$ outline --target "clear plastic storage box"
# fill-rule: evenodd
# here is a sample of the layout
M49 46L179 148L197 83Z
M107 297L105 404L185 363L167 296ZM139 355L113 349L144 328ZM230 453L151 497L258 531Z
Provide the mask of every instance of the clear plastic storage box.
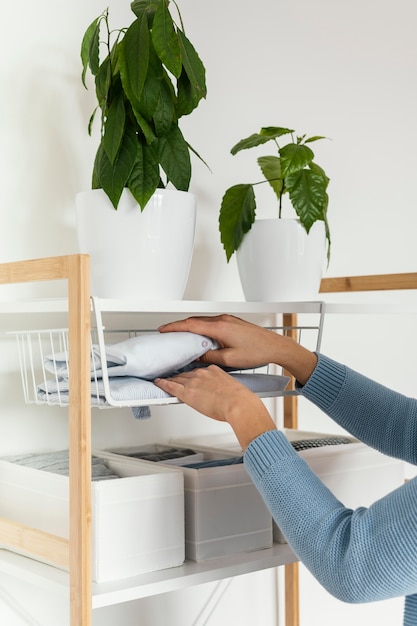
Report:
M199 468L181 467L184 477L185 511L185 553L187 558L198 562L235 554L271 547L273 542L272 527L272 517L241 462L228 465ZM203 454L204 462L234 457L232 453L207 449L201 450L191 445L200 459ZM142 448L121 448L107 452L100 451L101 455L111 458L115 454L128 455Z

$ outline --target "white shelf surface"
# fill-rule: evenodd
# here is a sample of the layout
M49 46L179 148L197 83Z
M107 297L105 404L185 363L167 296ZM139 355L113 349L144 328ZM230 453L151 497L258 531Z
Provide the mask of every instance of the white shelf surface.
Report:
M187 300L175 301L152 301L105 299L96 299L102 312L157 313L184 313L197 314L244 313L281 313L304 312L309 313L319 312L321 302L270 303L258 302L233 302L191 301ZM57 299L40 299L4 301L0 301L0 313L52 313L66 312L68 308L68 301L65 297Z
M228 313L233 314L262 314L266 312L271 314L292 313L319 313L322 306L327 314L344 314L357 313L361 314L396 313L417 313L417 302L367 302L363 303L341 302L336 303L319 301L303 302L247 302L221 301L217 302L184 300L178 301L154 301L98 299L99 307L103 312L116 313L163 313L199 315ZM4 301L0 301L0 314L14 313L18 314L53 313L66 313L68 309L68 302L66 298L39 299Z
M131 578L93 585L92 605L93 609L112 605L206 583L291 563L297 560L293 552L287 544L274 544L272 548L220 558L201 563L187 561L181 566L148 573ZM69 589L69 576L67 572L4 549L0 549L0 572L7 574L45 588L64 593Z

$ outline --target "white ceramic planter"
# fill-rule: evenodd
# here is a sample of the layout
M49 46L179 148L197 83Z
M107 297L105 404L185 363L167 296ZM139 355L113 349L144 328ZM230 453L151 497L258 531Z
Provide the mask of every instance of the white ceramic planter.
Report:
M287 302L317 300L322 276L326 260L326 244L324 223L321 221L315 222L308 235L297 219L261 219L255 221L251 229L246 235L237 253L237 260L240 278L246 301Z
M91 294L103 298L138 298L142 300L177 300L182 299L186 285L192 258L196 218L196 200L193 194L181 191L162 189L156 191L142 212L129 190L124 190L116 211L106 195L101 189L78 193L76 198L77 228L79 252L91 255Z

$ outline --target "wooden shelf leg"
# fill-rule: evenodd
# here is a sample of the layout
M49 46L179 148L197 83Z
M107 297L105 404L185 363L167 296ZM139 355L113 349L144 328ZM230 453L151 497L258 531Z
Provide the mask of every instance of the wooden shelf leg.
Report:
M70 507L70 626L91 626L92 620L91 545L91 460L90 355L90 313L89 268L88 258L80 255L69 258L69 279L68 283L69 317L68 323L69 329L70 392L69 425Z
M299 586L298 563L285 565L285 626L299 626ZM283 404L284 418L284 427L295 429L298 427L298 400L297 396L284 396ZM287 331L287 335L297 340L297 333L295 329L297 325L297 314L283 314L283 325L292 329ZM290 387L294 389L294 378L292 377ZM288 371L283 373L289 375Z
M285 566L285 626L299 626L299 580L298 563L296 562Z

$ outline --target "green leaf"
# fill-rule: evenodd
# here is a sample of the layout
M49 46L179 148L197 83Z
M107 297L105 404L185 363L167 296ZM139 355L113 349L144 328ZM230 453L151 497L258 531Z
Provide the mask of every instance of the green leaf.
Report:
M314 158L314 153L309 147L302 144L298 144L290 143L280 149L280 153L282 173L282 177L285 178L291 174L297 172L307 166Z
M323 169L320 166L313 162L309 163L309 168L318 175L322 177L324 182L325 188L326 190L330 180Z
M271 140L271 137L255 133L246 138L239 141L236 145L231 148L231 154L234 155L243 149L247 149L261 145Z
M111 67L111 63L109 57L106 57L103 62L100 66L95 78L96 97L104 113L105 111L112 83Z
M275 139L279 137L287 134L291 134L295 132L294 130L280 127L263 127L260 132L259 134L263 136L269 137L269 139Z
M161 2L158 6L155 13L152 28L152 40L157 54L159 58L169 71L177 78L180 76L182 67L181 53L179 40L174 28L174 24L166 2Z
M137 108L142 96L142 92L148 72L150 48L150 39L146 13L136 19L130 26L126 32L124 37L120 44L119 59L120 74L125 92L131 103L133 108Z
M147 144L149 145L155 140L156 136L151 126L147 120L136 110L132 110L134 118L136 121L145 138Z
M189 113L196 108L201 99L206 97L207 93L205 68L194 47L182 31L178 28L178 33L181 49L183 70L178 82L178 117Z
M140 102L137 106L140 113L145 116L149 123L151 121L159 102L161 95L162 84L164 80L164 71L159 58L158 57L151 41L149 41L149 58L148 71L142 90Z
M208 164L207 163L195 149L187 142L187 145L189 149L210 171L211 173L211 170Z
M157 136L162 136L168 132L173 122L176 121L175 116L175 94L171 88L171 84L169 79L160 81L159 86L159 96L153 116L153 119Z
M107 112L107 116L105 126L103 138L103 146L110 161L113 164L121 145L122 140L125 127L126 117L123 94L121 90L120 92L116 94Z
M305 139L305 143L309 143L317 141L324 139L326 139L326 137L322 136L312 136L312 137Z
M143 144L139 144L138 147L137 157L128 181L128 186L134 197L137 201L141 208L143 210L150 198L156 190L160 179L159 164L153 148Z
M254 191L252 185L248 184L238 184L228 189L225 193L222 200L219 217L219 228L222 242L228 262L233 254L239 247L245 235L250 229L255 220L256 206Z
M88 125L88 133L91 137L92 132L92 128L96 113L99 108L99 106L97 105L94 110L90 117L90 119Z
M177 117L178 119L184 115L188 115L194 110L196 106L195 101L196 103L195 94L194 96L192 85L185 71L183 71L177 82L177 107L176 105Z
M137 140L136 135L132 130L125 133L119 152L113 164L111 164L101 142L95 160L93 174L93 188L102 188L108 196L116 210L122 193L122 192L129 178L137 156Z
M169 133L157 139L158 153L159 161L170 182L179 190L188 191L191 177L191 166L189 150L188 146L178 126L173 124Z
M99 37L101 17L95 19L88 27L83 37L81 47L81 57L83 70L82 73L82 84L87 88L86 81L85 83L86 72L89 65L93 75L95 75L98 70L99 62Z
M327 185L323 177L310 169L303 169L287 177L286 184L289 194L291 202L302 224L308 233L311 227L316 220L325 219L328 203L328 198L326 190Z
M146 13L149 25L149 28L151 28L155 12L160 2L165 0L134 0L130 5L133 12L137 17L141 17L145 13Z
M258 163L264 176L267 180L271 186L279 200L281 196L283 191L283 181L281 175L281 165L279 157L271 156L263 156L258 158Z

